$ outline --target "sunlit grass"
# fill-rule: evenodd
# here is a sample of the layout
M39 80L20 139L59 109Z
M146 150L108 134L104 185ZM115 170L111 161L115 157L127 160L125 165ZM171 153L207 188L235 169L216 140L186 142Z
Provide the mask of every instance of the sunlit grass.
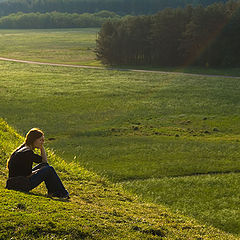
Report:
M28 30L24 29L20 30L12 30L0 29L0 57L12 58L14 59L36 61L54 63L72 64L94 66L104 66L96 57L95 53L97 34L99 32L99 28L75 28L73 29L32 29ZM141 69L158 71L177 72L200 74L220 75L231 76L240 76L240 68L234 68L225 69L219 68L208 68L187 66L183 67L172 67L150 66L113 66L113 67L125 69Z
M151 202L164 204L175 210L191 216L200 220L204 223L207 223L215 226L227 232L239 234L240 224L239 204L240 198L239 188L240 180L240 174L213 174L211 175L203 175L187 177L152 179L141 181L124 182L124 186Z
M85 29L47 29L41 30L0 30L0 56L3 57L26 60L45 62L86 65L100 65L96 60L94 50L97 33L99 29L95 28L87 28Z
M141 73L126 71L95 70L45 66L38 66L16 63L8 63L0 62L0 114L23 135L32 127L40 127L46 132L46 145L52 148L69 162L75 161L88 168L116 182L120 181L146 179L154 177L159 179L156 184L163 178L167 181L168 177L177 176L193 175L199 173L239 171L239 160L240 110L239 105L240 99L239 92L240 88L239 79L219 77L188 76L184 75L169 74ZM171 184L166 195L157 191L151 201L156 201L180 210L201 220L225 230L230 224L231 218L218 211L215 221L210 216L212 212L202 213L189 205L189 212L184 208L172 205L163 197L174 196L176 184ZM207 192L202 191L202 197L196 197L199 206L204 205L205 199L209 194L209 204L215 204L214 187ZM230 201L225 202L225 208L235 212L236 216L240 213ZM239 234L238 220L226 230ZM191 194L186 194L182 201L191 201ZM224 196L224 191L219 184L217 191ZM137 193L148 196L148 190ZM129 187L136 189L134 183Z
M140 240L145 239L162 239L175 240L196 239L217 240L220 238L223 240L237 239L233 236L225 233L213 228L202 225L191 219L180 215L174 214L162 206L140 202L137 198L123 191L121 187L114 186L106 180L80 167L78 163L67 163L48 149L48 155L50 164L54 166L70 193L71 197L71 201L65 201L58 199L47 198L45 195L46 190L43 184L38 187L31 192L27 193L4 189L7 174L5 166L8 157L13 149L23 141L23 137L18 134L14 129L9 126L0 118L0 195L1 199L0 204L0 238L3 239L67 239L101 239L105 240L132 239Z
M126 137L99 137L90 136L88 137L81 136L72 138L70 142L69 138L56 140L49 145L58 151L58 153L68 159L74 158L84 166L109 177L115 182L120 181L177 176L193 175L198 173L231 172L240 171L240 165L239 161L240 156L239 147L239 143L235 141L205 141L202 139L181 139L173 137L134 137L130 136Z

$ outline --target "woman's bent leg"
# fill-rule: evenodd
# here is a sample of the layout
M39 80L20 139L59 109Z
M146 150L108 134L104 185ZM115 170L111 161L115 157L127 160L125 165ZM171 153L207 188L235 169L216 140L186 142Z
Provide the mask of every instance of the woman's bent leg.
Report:
M64 187L60 179L54 169L54 168L48 165L43 167L36 173L30 177L31 190L32 189L36 187L42 182L44 181L48 190L48 194L50 194L57 197L65 197L69 195L69 194L65 188Z
M32 167L32 171L34 171L40 169L45 166L49 166L49 164L44 162L45 163L41 163L37 165L33 168Z
M49 178L48 181L45 181L46 186L48 190L48 193L51 194L56 197L65 197L70 195L63 185L62 182L57 174L55 170L52 166L49 166L51 173Z

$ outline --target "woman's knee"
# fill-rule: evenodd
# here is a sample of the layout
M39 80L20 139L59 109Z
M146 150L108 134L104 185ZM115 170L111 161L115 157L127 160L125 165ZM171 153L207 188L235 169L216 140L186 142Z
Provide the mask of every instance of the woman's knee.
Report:
M50 174L56 171L54 169L52 166L48 165L46 166L45 166L41 169L48 174Z
M49 167L51 170L51 171L55 172L55 171L54 167L53 167L49 165Z

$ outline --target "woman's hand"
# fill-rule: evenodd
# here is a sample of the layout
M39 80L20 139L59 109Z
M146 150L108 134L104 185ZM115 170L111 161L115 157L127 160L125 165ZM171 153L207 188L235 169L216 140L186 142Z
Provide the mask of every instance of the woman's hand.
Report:
M44 140L45 142L44 136L43 134L43 136L35 140L33 144L33 148L37 148L41 150L43 148Z
M44 135L41 135L43 136L35 140L33 144L33 148L37 148L40 149L42 158L42 162L48 163L47 162L47 156L43 145L44 143Z
M47 162L47 157L44 146L43 145L42 143L40 150L41 150L42 162L48 163Z

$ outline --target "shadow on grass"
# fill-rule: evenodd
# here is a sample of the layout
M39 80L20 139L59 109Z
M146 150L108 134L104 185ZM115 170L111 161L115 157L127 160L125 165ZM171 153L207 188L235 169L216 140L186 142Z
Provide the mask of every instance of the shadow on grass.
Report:
M19 190L8 190L11 191L20 192L30 196L35 196L42 197L56 201L63 202L70 202L70 199L66 199L54 197L50 197L46 194L31 192L27 192Z

